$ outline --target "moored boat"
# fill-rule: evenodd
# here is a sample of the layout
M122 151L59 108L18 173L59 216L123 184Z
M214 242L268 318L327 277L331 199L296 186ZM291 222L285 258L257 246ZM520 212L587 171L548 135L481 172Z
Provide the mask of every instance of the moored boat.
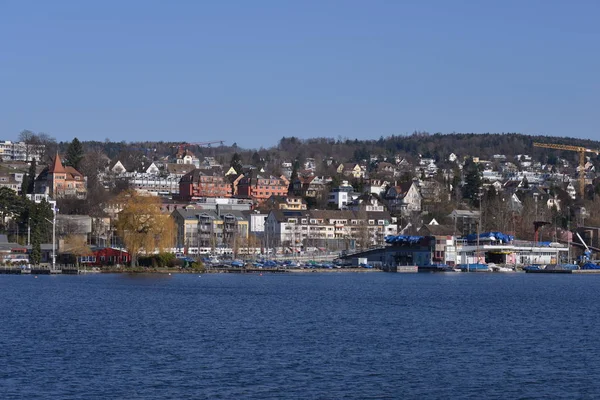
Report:
M462 272L489 272L490 270L488 265L487 264L479 263L472 263L470 264L460 264L459 267Z

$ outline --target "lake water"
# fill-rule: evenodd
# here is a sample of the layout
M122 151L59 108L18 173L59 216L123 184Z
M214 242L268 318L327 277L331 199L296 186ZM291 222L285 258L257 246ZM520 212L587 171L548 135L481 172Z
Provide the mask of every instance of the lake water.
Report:
M600 276L517 274L462 274L308 273L287 275L273 274L148 275L24 276L0 275L0 397L4 399L269 399L292 398L312 399L465 398L600 398L599 292Z

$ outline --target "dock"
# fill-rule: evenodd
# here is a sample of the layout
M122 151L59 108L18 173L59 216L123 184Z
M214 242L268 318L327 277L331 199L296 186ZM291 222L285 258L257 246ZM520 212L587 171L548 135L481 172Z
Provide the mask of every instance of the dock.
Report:
M591 269L587 270L549 270L541 269L539 270L525 270L526 273L532 273L553 274L600 274L600 269L598 270Z
M231 273L285 273L290 271L282 268L266 268L262 269L256 268L234 267L213 267L209 269L210 272Z
M23 273L23 271L21 268L15 267L0 267L0 274L4 274L19 275Z

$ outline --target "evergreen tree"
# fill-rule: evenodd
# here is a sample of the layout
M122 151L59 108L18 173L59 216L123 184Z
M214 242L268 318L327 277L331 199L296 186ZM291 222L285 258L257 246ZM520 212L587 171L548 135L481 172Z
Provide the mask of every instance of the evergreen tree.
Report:
M253 165L260 169L262 166L263 168L263 162L261 157L259 153L255 151L252 156L252 161Z
M230 162L230 166L233 167L238 174L242 172L242 164L241 157L237 152L233 154L233 155Z
M28 174L27 177L28 183L27 190L27 194L33 194L34 192L35 183L36 175L37 163L36 165L36 160L34 157L31 162L29 168Z
M38 265L41 260L41 235L40 230L38 225L34 225L31 231L31 242L32 248L30 258L30 262L34 265Z
M80 164L84 157L84 153L83 146L80 141L76 138L74 138L67 148L66 157L66 164L73 167L73 168L78 169Z
M0 190L0 229L4 229L6 227L4 225L7 219L17 216L21 213L24 204L23 199L18 196L13 190L7 187L2 187Z
M26 194L28 193L29 183L29 176L26 174L24 174L23 179L21 186L21 196L22 198L26 198Z
M482 185L482 181L481 174L479 170L478 165L472 162L472 159L468 159L464 166L465 174L464 185L462 190L463 198L468 200L472 206L477 207L479 206L480 199L479 198L480 193L480 189Z

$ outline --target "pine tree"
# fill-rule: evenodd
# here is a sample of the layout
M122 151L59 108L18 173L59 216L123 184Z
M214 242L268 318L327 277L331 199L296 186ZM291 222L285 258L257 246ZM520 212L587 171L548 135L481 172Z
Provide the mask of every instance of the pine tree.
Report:
M24 198L25 198L27 193L28 193L29 183L29 176L26 174L24 174L23 179L21 186L21 197Z
M482 183L481 174L477 165L470 160L465 163L465 182L463 188L463 198L468 199L472 206L477 207L479 206L479 193Z
M39 225L35 224L31 232L31 242L32 248L30 258L31 263L34 265L38 265L41 260L41 235Z
M242 164L241 157L237 152L233 154L233 155L230 162L230 166L233 167L236 172L236 173L240 174L242 171Z
M37 167L36 163L36 159L35 158L31 161L28 173L28 179L27 194L34 194L35 180L37 176L36 171Z
M68 146L66 154L66 164L78 170L80 164L84 157L84 153L83 146L80 141L75 137L72 142Z

